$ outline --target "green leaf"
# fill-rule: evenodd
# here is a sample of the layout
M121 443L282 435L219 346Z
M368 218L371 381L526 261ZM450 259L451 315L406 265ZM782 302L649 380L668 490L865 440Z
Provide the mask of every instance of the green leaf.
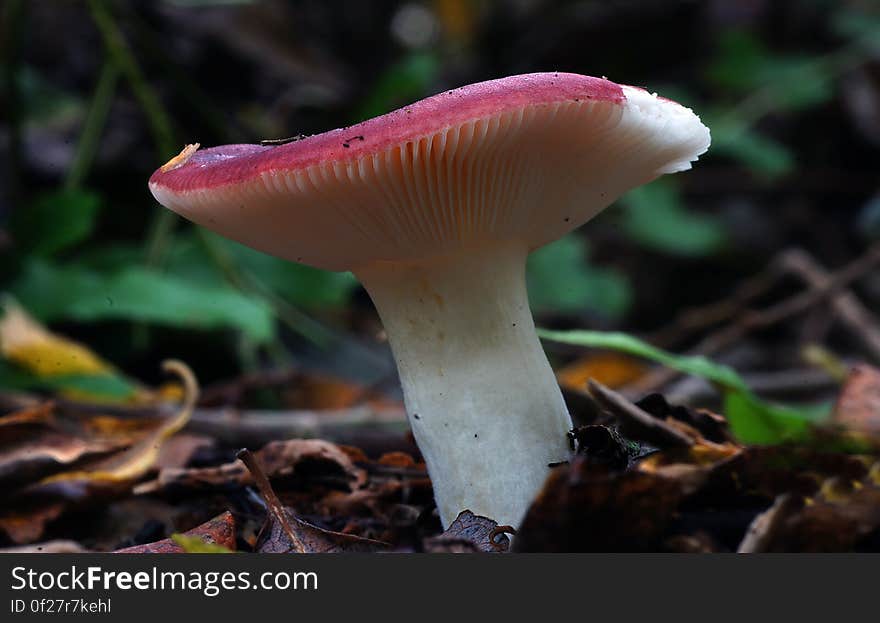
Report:
M736 92L746 92L756 87L756 75L760 73L762 67L767 60L769 55L762 42L750 32L738 30L729 30L721 33L717 40L717 51L714 57L708 65L707 74L710 80L720 87Z
M86 239L93 231L100 206L100 199L96 194L79 190L71 190L41 194L29 205L15 211L12 216L11 229L14 238L25 254L45 256L53 255Z
M131 266L109 273L95 271L78 264L59 266L42 260L32 260L26 264L24 272L13 285L12 292L35 316L45 322L61 319L88 321L120 319L184 328L207 330L232 328L240 330L257 342L267 342L274 336L274 324L271 310L265 303L246 296L231 288L192 281L144 267Z
M426 95L430 86L438 75L441 63L433 53L414 53L404 58L387 69L379 78L358 111L357 120L368 119L385 113L404 104L414 101Z
M730 367L716 363L704 357L674 355L624 333L584 331L557 331L539 330L539 336L544 339L572 345L613 350L648 359L684 373L704 378L715 384L724 395L725 413L733 433L742 443L760 445L774 444L789 441L805 441L811 432L810 424L826 419L830 414L830 406L797 408L769 403L758 398L748 387L740 375Z
M17 73L22 101L20 106L26 122L41 127L63 126L79 122L85 114L85 101L73 91L64 90L60 88L41 74L35 66L24 64Z
M610 318L619 318L628 310L633 297L629 283L624 275L615 270L595 268L587 261L588 245L574 233L539 249L529 256L527 271L528 289L531 307L536 311L545 310L573 313L582 312L588 309Z
M347 303L358 282L351 272L331 272L292 262L268 255L232 241L224 240L234 258L242 269L259 279L275 292L293 304L306 308L325 308L342 307Z
M718 52L707 71L709 79L722 88L741 95L749 95L758 90L763 90L763 96L768 97L778 111L788 111L808 108L825 102L833 98L833 73L828 70L823 58L815 56L773 54L753 34L743 31L733 30L724 33L719 37Z
M880 14L873 14L855 9L844 9L835 12L832 22L833 30L843 36L853 39L857 39L870 48L880 49Z
M235 553L223 546L208 542L200 537L175 533L171 537L172 541L184 550L185 553L198 554L230 554Z
M670 180L656 180L650 184L631 190L619 200L625 209L623 213L623 228L629 236L643 246L674 255L697 257L709 255L719 250L725 242L727 237L725 229L721 221L711 216L691 212L685 208L677 186Z
M784 145L747 127L738 121L721 117L713 120L709 115L703 115L712 129L713 144L712 149L714 155L726 155L741 162L755 173L771 179L791 172L796 164L792 152Z
M133 397L139 389L133 382L118 374L71 374L47 376L38 376L30 373L4 360L0 360L0 387L12 390L39 390L55 392L68 392L72 391L98 399L105 399L115 402L124 401Z
M200 233L210 239L212 245L218 245L240 271L256 279L274 293L298 307L306 309L337 308L345 305L359 283L350 272L336 272L326 271L281 259L255 250L210 232ZM176 237L169 254L167 265L170 273L201 283L225 286L227 281L215 261L210 257L198 235L181 235Z

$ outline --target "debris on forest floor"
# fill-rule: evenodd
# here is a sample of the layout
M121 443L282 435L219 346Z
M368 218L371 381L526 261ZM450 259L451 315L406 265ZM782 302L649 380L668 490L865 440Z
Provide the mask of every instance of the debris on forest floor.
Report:
M673 355L624 334L544 332L557 342L593 347L589 355L564 368L559 377L579 426L570 434L575 456L570 462L556 465L517 531L465 510L444 533L434 505L430 479L406 427L402 405L369 388L299 370L253 374L207 388L196 405L195 379L181 367L176 390L148 391L149 401L95 401L94 396L49 390L51 399L28 392L0 392L0 482L6 495L0 514L0 546L6 550L164 552L197 551L278 552L375 551L406 552L655 551L743 552L880 550L880 370L855 358L846 362L815 348L808 361L826 367L829 384L800 379L799 393L830 404L815 417L810 409L785 407L758 396L744 374L705 358ZM822 305L847 314L847 329L864 340L860 358L871 358L875 325L844 287L880 260L880 252L872 251L832 274L802 254L786 253L757 285L742 288L731 300L700 311L701 322L714 318L717 333L743 335L767 324L754 318L788 319ZM724 397L719 411L676 404L676 383L669 369L703 379ZM757 314L746 308L778 278L780 269L802 276L807 289ZM282 387L289 408L261 412L248 405L249 394ZM82 352L57 335L45 342L65 356ZM683 314L678 329L688 334L710 328ZM716 341L704 341L691 354L714 352ZM763 435L770 441L746 443L742 433ZM663 364L652 369L644 359Z
M863 422L865 382L878 374L874 368L856 368L836 408L836 424L810 445L742 446L730 436L723 417L710 412L668 405L661 395L649 396L637 405L595 381L590 387L605 423L586 426L572 432L579 452L570 463L555 467L512 542L514 551L828 551L877 549L880 538L880 439L862 430L842 427L848 421ZM83 524L127 499L182 507L169 524L159 527L165 538L115 549L129 553L185 551L167 535L176 531L232 551L289 552L368 551L507 552L513 529L464 511L444 533L434 512L431 489L423 464L402 451L371 459L357 449L322 440L293 439L272 442L244 457L222 463L216 447L200 457L199 452L181 453L182 464L154 465L151 477L72 499L58 492L41 490L35 500L29 493L35 484L46 480L47 463L39 471L25 463L5 463L4 477L11 493L0 526L9 546L44 543L45 551L55 551L59 537L74 536L76 546L91 550L97 542ZM0 433L5 443L46 434L46 422L65 417L53 403L21 410L0 417ZM136 445L139 421L132 421L123 441ZM120 452L117 438L101 447L101 457ZM855 439L861 444L857 453L837 452L840 447L852 448ZM71 469L70 462L54 462L54 469ZM31 480L16 471L28 467ZM74 420L81 426L94 418Z

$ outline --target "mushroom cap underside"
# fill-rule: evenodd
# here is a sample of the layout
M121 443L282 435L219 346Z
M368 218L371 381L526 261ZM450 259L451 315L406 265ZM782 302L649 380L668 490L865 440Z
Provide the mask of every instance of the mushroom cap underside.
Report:
M496 241L520 240L532 249L558 238L592 218L628 190L666 173L684 170L709 147L709 131L691 110L640 89L577 74L543 73L504 78L447 91L369 121L277 146L229 145L187 153L155 172L149 188L160 203L194 222L267 253L332 270L349 270L378 261L408 260L450 253L456 249Z

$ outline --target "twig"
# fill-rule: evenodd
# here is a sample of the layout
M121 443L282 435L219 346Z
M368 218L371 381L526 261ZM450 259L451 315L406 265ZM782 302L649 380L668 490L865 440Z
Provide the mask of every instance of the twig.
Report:
M863 344L876 360L880 360L880 328L876 320L853 293L848 291L842 291L832 299L831 304L839 319L854 333L861 339ZM818 262L803 250L795 249L784 254L781 261L782 265L790 272L798 276L812 288L819 289L827 287L832 277Z
M99 142L115 92L119 74L118 64L107 59L102 67L82 129L73 159L64 181L64 190L72 190L80 187L93 163L98 147Z
M408 429L403 408L379 408L363 405L357 407L329 410L240 410L232 408L195 409L185 431L211 436L221 442L238 445L261 445L274 440L290 438L319 438L338 443L353 443L363 448L372 444L378 448L400 449L401 439ZM73 414L99 414L122 418L167 418L169 408L164 406L126 406L84 403L57 398L54 401L60 411ZM9 412L35 406L46 401L42 397L25 393L0 392L0 411Z
M260 297L271 307L275 316L292 330L318 346L327 349L337 338L335 333L276 294L256 277L241 269L222 245L218 244L217 239L200 227L197 231L199 240L209 257L220 270L227 281L240 291Z
M765 329L810 310L814 306L839 293L853 282L863 277L880 264L880 243L873 245L861 256L840 270L832 274L818 287L810 286L806 290L769 307L759 310L746 310L740 313L735 322L709 335L686 353L690 355L711 356L739 341L753 331ZM668 368L662 368L643 377L628 387L626 393L636 395L656 391L678 377L681 374Z
M768 372L742 373L744 383L756 393L768 397L780 397L801 396L839 389L839 381L829 376L827 371L807 368ZM686 404L698 404L717 396L717 390L710 382L698 377L687 377L671 384L663 391L669 403Z
M255 455L246 449L242 449L236 455L246 466L251 474L255 483L267 504L268 510L284 531L293 547L290 549L299 553L305 553L305 547L290 525L287 513L273 489L265 473L262 469Z
M128 83L147 119L157 149L162 163L176 152L174 133L172 123L159 98L148 82L130 49L121 30L104 0L89 0L88 6L92 17L101 35L110 59L117 67ZM170 210L157 211L149 230L146 246L148 263L155 264L163 257L177 218Z
M339 443L356 443L363 446L371 437L374 441L392 435L398 438L407 431L406 420L402 409L377 410L367 406L346 409L321 411L239 411L232 409L197 409L187 430L208 435L229 443L246 443L255 445L278 439L295 438L318 438Z
M236 405L240 403L245 392L257 389L262 389L289 385L299 378L302 372L293 366L278 369L260 370L244 374L234 379L213 384L204 389L201 395L200 404L204 406L223 405Z
M166 159L172 156L176 150L173 130L171 122L159 99L144 76L121 31L104 0L89 0L88 6L92 17L101 35L111 61L116 64L118 68L127 81L148 119L152 134L161 158Z
M661 447L688 447L694 444L694 440L684 433L671 426L662 420L654 417L616 392L596 381L591 379L588 384L590 392L602 406L621 420L630 428L636 429L639 438Z
M783 275L780 271L778 262L773 261L767 269L741 282L732 295L722 300L698 307L690 308L679 313L671 325L647 338L651 343L668 348L697 332L731 320L744 311L756 299L768 293L779 281Z

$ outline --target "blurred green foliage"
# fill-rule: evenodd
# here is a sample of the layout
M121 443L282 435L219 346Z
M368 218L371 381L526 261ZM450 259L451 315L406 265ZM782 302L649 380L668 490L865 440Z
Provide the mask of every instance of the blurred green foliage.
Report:
M725 242L726 232L723 224L711 215L689 210L686 206L676 183L671 179L662 178L650 184L632 190L620 200L624 208L623 223L624 232L634 241L648 248L670 254L686 256L705 256L719 251Z
M254 349L277 339L279 322L319 343L324 330L310 316L346 306L358 285L350 274L324 272L273 258L182 223L156 205L155 217L144 240L110 240L97 235L108 199L89 185L89 173L114 97L126 88L148 123L156 154L167 156L182 144L156 87L139 63L146 53L118 22L126 16L115 4L91 0L87 4L106 56L90 102L51 83L30 66L0 59L18 94L22 125L43 126L76 122L81 129L72 165L57 189L32 194L11 215L8 227L16 245L17 269L3 286L44 322L126 320L135 325L156 325L207 331L234 330ZM840 41L829 53L795 53L775 51L756 33L733 27L715 38L713 53L700 62L702 84L657 89L695 108L713 132L711 157L726 159L749 170L758 180L773 180L791 172L797 164L797 153L771 135L762 123L766 118L792 116L827 103L834 96L840 76L880 47L880 18L841 4L834 12L830 30ZM689 203L677 177L655 181L624 196L613 210L618 229L630 243L661 254L698 258L726 252L730 244L725 222ZM593 265L584 237L573 234L532 254L528 267L530 298L536 311L580 314L587 310L613 320L625 317L633 301L633 287L621 271ZM400 50L351 110L354 121L373 116L427 95L454 74L463 42ZM869 235L879 235L880 212L875 201L865 209L861 228ZM178 6L240 4L242 0L173 0ZM3 27L12 31L24 24L9 22Z
M598 268L588 262L588 245L580 236L570 234L533 252L528 259L527 279L530 304L536 313L551 311L562 313L577 314L590 309L610 318L621 317L629 307L632 297L631 287L625 276L617 270Z
M730 367L716 363L704 357L675 355L664 351L631 336L620 333L584 331L549 331L543 330L538 332L542 339L583 347L608 349L647 359L683 373L703 378L714 384L724 396L724 412L733 433L739 441L746 444L769 445L795 441L806 441L812 433L811 424L819 423L829 418L832 409L827 405L795 407L771 403L763 400L753 393L739 374Z

